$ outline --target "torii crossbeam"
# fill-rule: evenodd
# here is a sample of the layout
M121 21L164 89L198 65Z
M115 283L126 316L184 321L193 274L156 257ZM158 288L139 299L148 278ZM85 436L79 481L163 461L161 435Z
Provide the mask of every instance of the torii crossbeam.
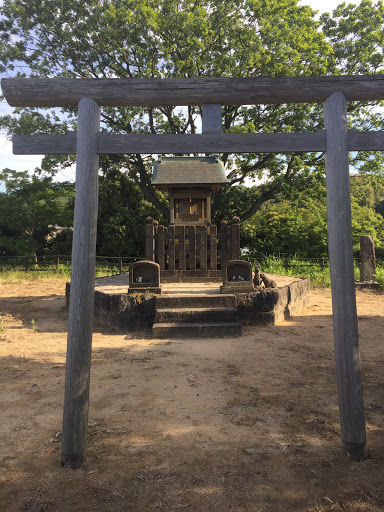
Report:
M78 468L85 460L88 417L90 368L94 295L99 153L187 153L212 152L326 152L326 162L328 241L332 291L334 336L338 386L342 447L353 459L362 460L367 457L365 422L361 380L353 263L348 151L361 150L384 150L384 132L360 132L348 130L346 101L384 100L384 75L364 76L263 78L129 79L22 79L12 78L2 79L2 87L5 98L11 106L47 107L78 106L78 134L14 136L14 154L77 154L75 206L71 285L62 443L62 463ZM325 129L313 133L221 134L221 105L301 103L324 102ZM203 105L203 135L111 135L100 133L100 106L159 106L164 105Z

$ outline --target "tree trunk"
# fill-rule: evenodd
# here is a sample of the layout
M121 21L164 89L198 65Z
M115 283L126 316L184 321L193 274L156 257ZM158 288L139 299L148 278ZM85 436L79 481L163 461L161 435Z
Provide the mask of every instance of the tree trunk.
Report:
M33 232L29 232L31 233L27 233L27 237L28 245L29 245L33 260L33 263L35 267L35 271L38 267L38 261L36 252L36 248L33 236Z

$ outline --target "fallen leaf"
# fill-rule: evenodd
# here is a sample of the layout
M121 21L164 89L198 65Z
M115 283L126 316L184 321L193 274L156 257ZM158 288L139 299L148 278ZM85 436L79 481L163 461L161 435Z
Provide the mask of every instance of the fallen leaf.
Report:
M94 469L96 470L92 470L88 472L88 476L89 475L93 474L99 471L98 469Z

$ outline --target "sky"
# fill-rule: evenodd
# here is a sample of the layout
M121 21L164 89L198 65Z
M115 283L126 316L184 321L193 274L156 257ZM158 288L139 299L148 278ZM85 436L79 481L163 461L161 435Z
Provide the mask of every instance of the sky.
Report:
M12 143L4 135L0 134L0 170L7 168L19 171L25 171L23 170L33 171L35 168L40 166L42 156L36 155L15 156L12 152ZM343 0L299 0L300 5L309 5L315 10L321 12L330 12ZM56 177L61 181L66 180L74 181L75 173L74 167L66 170ZM0 115L11 114L12 110L5 101L0 102ZM348 3L360 4L361 0L347 0ZM4 1L0 0L0 7Z

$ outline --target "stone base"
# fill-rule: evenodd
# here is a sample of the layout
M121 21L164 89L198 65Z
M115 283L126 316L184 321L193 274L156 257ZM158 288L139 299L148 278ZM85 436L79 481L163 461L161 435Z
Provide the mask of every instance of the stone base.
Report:
M379 283L372 281L367 281L363 282L360 281L356 282L355 283L356 290L368 290L381 291L384 289L383 288Z
M252 284L239 282L231 283L230 282L226 284L221 286L220 287L220 293L223 294L241 294L243 293L248 294L256 292Z
M160 295L162 292L161 286L159 287L151 287L143 285L142 286L138 286L134 285L136 286L131 286L127 289L129 294L137 293L141 294L146 293L154 295Z
M226 295L217 294L183 295L183 298L198 299L199 305L191 302L190 307L210 308L215 307L233 307L237 309L239 322L243 324L268 325L273 325L301 312L309 303L310 278L301 279L297 278L288 284L282 285L278 288L256 289L251 293L233 293ZM127 293L128 285L128 276L123 274L105 278L100 278L96 280L97 285L95 293L95 307L94 311L95 319L111 328L125 332L133 331L139 329L151 328L154 322L156 301L167 300L167 308L177 307L180 301L180 297L172 291L171 295L163 294L157 296L142 289L134 293ZM67 307L69 302L70 283L66 283L66 289Z
M205 338L228 337L237 337L241 336L241 324L237 322L235 323L224 323L211 323L207 324L191 323L157 323L153 325L153 336L160 339L169 338Z
M299 279L285 286L278 288L270 288L262 289L246 295L237 295L237 305L239 316L239 321L243 323L262 325L274 325L298 313L308 306L309 302L310 280L308 277L303 279Z
M211 282L222 282L222 275L220 270L160 270L160 279L161 283L200 283Z

